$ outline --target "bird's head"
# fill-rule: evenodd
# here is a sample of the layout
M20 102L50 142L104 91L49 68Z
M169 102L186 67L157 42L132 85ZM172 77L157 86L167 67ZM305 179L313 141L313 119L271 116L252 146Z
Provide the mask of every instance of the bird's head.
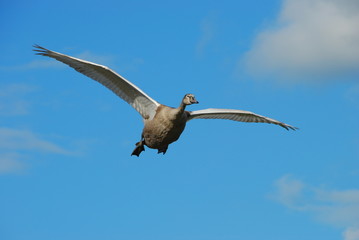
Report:
M183 104L188 105L194 104L198 104L200 102L198 102L193 94L186 94L183 99Z

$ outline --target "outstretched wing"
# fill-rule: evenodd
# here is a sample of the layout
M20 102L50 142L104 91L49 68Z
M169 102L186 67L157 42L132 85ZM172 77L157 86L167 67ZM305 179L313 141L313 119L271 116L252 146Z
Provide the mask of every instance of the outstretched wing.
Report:
M160 104L154 100L145 93L139 88L129 81L109 68L108 67L90 62L66 55L46 49L37 45L34 45L35 49L37 55L41 55L50 57L64 63L73 68L77 71L95 80L103 85L109 89L128 103L140 113L144 119L153 118L156 112L157 108Z
M188 121L194 119L224 119L243 122L269 123L278 125L288 130L290 129L294 130L298 129L297 128L278 121L270 118L266 117L247 111L240 110L224 109L214 109L210 108L212 109L207 109L189 112Z

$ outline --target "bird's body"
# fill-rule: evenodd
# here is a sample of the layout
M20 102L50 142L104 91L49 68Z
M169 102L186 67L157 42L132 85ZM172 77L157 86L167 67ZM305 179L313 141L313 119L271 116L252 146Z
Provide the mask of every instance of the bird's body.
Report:
M179 111L179 109L173 108L167 106L161 105L158 109L156 114L152 120L144 120L144 127L142 135L145 141L145 145L151 148L158 149L166 149L168 145L178 140L186 125L187 120L186 111Z
M156 113L152 119L144 119L144 126L140 142L136 143L136 147L132 154L138 156L144 150L143 146L145 145L149 147L154 149L158 149L158 153L166 153L168 145L178 140L184 129L189 118L190 113L185 110L186 105L194 104L198 102L192 94L186 94L178 108L174 108L163 105L161 105L157 108Z
M52 51L42 47L35 45L35 51L40 55L51 57L68 65L77 71L97 81L108 88L128 103L140 113L144 121L144 126L140 141L136 143L136 147L131 155L139 156L142 151L144 151L144 146L155 149L158 149L158 153L166 153L169 144L177 141L185 128L187 122L193 119L225 119L244 122L259 122L275 124L280 126L288 130L290 129L294 130L297 128L270 118L269 118L250 112L241 110L221 109L208 109L193 111L185 111L186 106L198 103L198 102L193 94L186 94L183 98L178 108L169 107L159 103L151 98L138 87L107 67Z

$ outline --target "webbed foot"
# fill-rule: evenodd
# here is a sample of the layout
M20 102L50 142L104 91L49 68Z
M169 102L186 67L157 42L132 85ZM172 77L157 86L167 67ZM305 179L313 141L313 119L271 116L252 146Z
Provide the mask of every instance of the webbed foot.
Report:
M133 151L131 155L132 157L132 155L136 155L138 158L139 156L142 151L145 151L144 145L143 141L138 142L136 143L136 147Z
M165 154L168 148L168 146L165 147L160 149L158 149L158 154L161 153L163 153L163 156Z

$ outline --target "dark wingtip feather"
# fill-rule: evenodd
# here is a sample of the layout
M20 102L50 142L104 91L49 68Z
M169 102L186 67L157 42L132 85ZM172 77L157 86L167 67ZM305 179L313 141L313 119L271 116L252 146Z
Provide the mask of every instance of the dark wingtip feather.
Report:
M36 48L32 50L36 52L35 54L38 55L48 56L49 50L40 46L36 44L33 45L34 48Z
M293 131L299 130L299 128L285 124L281 124L279 125L289 131L290 130L295 130Z
M36 44L33 45L34 48L36 48L32 50L35 51L41 51L48 50Z
M288 127L285 129L289 130L293 130L294 131L299 130L299 128L287 125L286 127Z

